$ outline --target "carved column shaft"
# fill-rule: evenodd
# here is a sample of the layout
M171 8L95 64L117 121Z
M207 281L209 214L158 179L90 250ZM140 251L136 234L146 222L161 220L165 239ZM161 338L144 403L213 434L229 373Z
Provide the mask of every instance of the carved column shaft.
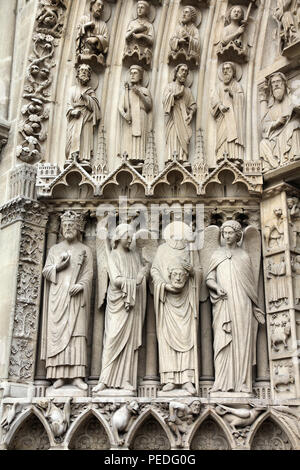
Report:
M300 387L299 366L297 342L297 316L300 309L295 308L295 295L292 275L291 260L294 250L291 249L287 204L287 191L289 187L285 184L280 184L272 191L265 191L261 206L262 222L264 233L263 251L264 261L264 271L268 340L270 371L272 398L277 399L291 399L300 397Z
M13 307L14 316L12 320L12 326L9 359L7 377L10 382L16 382L25 384L32 383L34 378L36 360L37 340L41 284L41 275L44 251L45 229L47 218L45 207L35 201L19 197L11 201L1 208L2 218L2 231L13 224L19 223L19 247L17 273L16 290Z

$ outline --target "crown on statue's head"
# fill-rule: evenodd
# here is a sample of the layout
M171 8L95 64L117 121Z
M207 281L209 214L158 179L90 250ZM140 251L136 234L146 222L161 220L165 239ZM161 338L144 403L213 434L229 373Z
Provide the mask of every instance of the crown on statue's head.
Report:
M84 214L78 213L70 210L65 212L61 215L61 222L63 223L69 221L73 222L76 226L77 229L82 232L84 231L85 222L85 218Z

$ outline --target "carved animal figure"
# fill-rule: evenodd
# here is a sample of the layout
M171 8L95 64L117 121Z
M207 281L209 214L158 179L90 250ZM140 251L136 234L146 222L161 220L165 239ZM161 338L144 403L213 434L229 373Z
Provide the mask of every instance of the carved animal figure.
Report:
M288 347L287 341L291 333L291 326L289 322L282 321L281 323L277 322L274 324L276 328L276 330L272 333L271 338L271 346L275 351L279 351L280 348L277 346L282 343L283 344L285 349L289 348Z
M113 415L111 419L111 423L113 434L118 444L121 445L124 443L124 439L120 439L119 433L123 433L127 432L133 420L135 415L137 414L139 409L139 404L135 401L131 401L133 402L128 402L116 411Z
M244 408L233 408L220 404L216 406L216 411L219 415L223 416L224 421L226 421L232 430L233 432L237 432L237 428L243 428L247 426L251 426L259 414L267 408L262 406L257 406L254 404L250 403L252 409Z
M16 409L17 403L13 403L12 405L7 405L3 414L2 421L1 419L0 426L4 429L9 430L10 426L14 419L17 413L17 411Z
M291 373L287 374L279 374L278 369L275 370L274 383L274 389L278 392L280 392L279 385L285 385L294 384L295 382L295 380ZM285 390L285 391L289 391L290 389L288 386Z
M53 399L49 400L49 402L41 402L37 404L43 410L45 418L49 421L50 427L55 437L59 437L63 435L66 431L70 423L70 417L71 409L70 405L72 398L68 398L64 406L63 410L57 407L52 401Z

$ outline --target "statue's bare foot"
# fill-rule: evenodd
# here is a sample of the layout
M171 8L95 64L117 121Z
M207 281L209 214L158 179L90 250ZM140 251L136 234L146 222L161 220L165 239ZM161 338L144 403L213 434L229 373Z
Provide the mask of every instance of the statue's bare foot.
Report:
M74 380L73 378L72 384L82 390L87 390L88 386L81 378L75 378Z
M56 389L62 387L64 385L65 381L64 379L60 379L56 380L53 384L53 388Z
M94 387L93 387L92 391L95 393L102 391L106 388L106 385L104 383L100 382L99 384Z
M175 384L171 383L167 383L162 389L162 391L170 391L175 389Z
M188 382L184 384L182 388L189 392L189 393L193 395L194 394L196 393L196 390L192 383L193 382Z

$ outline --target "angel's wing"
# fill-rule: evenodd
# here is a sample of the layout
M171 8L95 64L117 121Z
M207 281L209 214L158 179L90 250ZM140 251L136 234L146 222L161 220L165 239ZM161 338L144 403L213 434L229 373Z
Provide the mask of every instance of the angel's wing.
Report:
M158 247L158 239L154 238L154 234L148 230L142 229L135 233L133 240L132 248L136 247L137 251L138 250L143 261L144 262L151 265L152 263Z
M212 255L220 246L220 230L218 226L214 225L209 225L204 231L204 243L203 247L200 251L200 262L203 269L203 278L201 290L200 295L200 301L204 303L207 299L209 294L207 287L206 289L206 284L205 280L208 273L208 270L210 263Z
M102 228L99 230L97 230L96 244L97 264L98 286L98 309L102 306L106 295L108 284L108 253L109 247L108 234L106 229Z
M256 288L258 289L259 277L260 273L261 261L261 240L259 232L256 227L249 225L245 230L243 235L243 239L242 246L247 252L250 257L253 268L255 283Z

